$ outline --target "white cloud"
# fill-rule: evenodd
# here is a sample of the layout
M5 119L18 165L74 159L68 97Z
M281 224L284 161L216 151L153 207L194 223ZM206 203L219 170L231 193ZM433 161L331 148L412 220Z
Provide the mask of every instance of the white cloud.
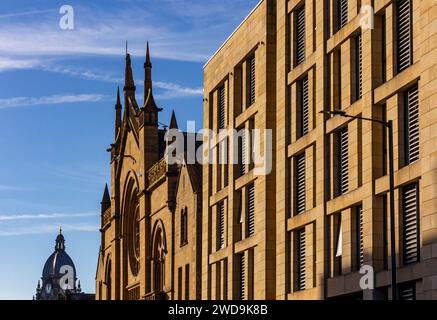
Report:
M0 230L0 237L19 236L27 235L48 234L52 234L58 232L59 228L59 224L55 223L51 224L46 224L27 226L23 226L7 228ZM98 232L99 228L97 225L93 224L81 223L75 224L62 224L62 230L66 232Z
M6 215L0 215L0 221L13 221L24 220L28 221L33 220L44 220L64 218L78 218L85 217L98 216L98 214L94 212L87 212L83 213L75 213L71 214L63 213L38 214L28 214Z
M53 9L50 9L46 10L35 10L20 12L10 13L4 14L0 14L0 19L5 18L12 18L25 16L32 15L36 15L46 13L54 12L57 11Z
M36 59L16 59L6 58L0 57L0 72L8 71L12 70L29 69L35 68L35 67L40 65L41 64L40 60Z
M0 109L4 109L9 108L30 106L45 105L53 105L71 103L93 102L97 102L105 100L107 96L100 94L60 94L56 95L37 97L16 97L6 98L0 99Z
M136 56L145 56L145 41L151 40L153 57L177 60L205 62L232 30L237 26L258 0L210 0L206 6L203 0L176 1L172 0L149 0L127 2L113 6L91 2L84 5L74 5L75 30L64 31L59 28L58 23L61 16L55 7L51 10L27 11L20 13L7 13L3 15L12 17L47 12L38 18L0 19L0 55L12 57L20 56L25 57L75 55L124 55L124 41L129 40L129 52Z
M23 191L24 189L20 187L11 186L5 185L0 185L0 191Z

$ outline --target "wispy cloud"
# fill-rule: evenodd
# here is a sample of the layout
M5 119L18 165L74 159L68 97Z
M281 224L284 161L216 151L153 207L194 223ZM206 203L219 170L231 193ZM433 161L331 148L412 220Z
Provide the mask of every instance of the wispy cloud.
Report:
M87 212L83 213L75 213L71 214L65 213L60 213L38 214L28 214L6 215L0 215L0 221L11 221L24 220L28 221L33 220L47 220L51 219L70 218L72 219L86 217L97 216L99 215L95 212Z
M107 96L100 94L59 94L57 95L46 96L38 97L16 97L6 98L0 99L0 109L31 106L44 105L52 105L72 103L97 102L105 100Z
M156 87L164 90L163 92L157 95L158 100L159 99L168 99L186 97L198 96L202 96L203 94L203 88L200 87L196 88L184 87L177 84L166 82L153 82Z
M48 10L34 10L18 12L8 13L4 14L0 14L0 19L5 18L10 18L21 17L25 16L42 14L47 13L54 13L58 10L50 9L46 9Z
M59 229L59 224L55 223L50 224L45 224L29 226L21 226L4 229L0 229L0 237L19 236L27 235L50 234L56 233ZM100 229L96 224L82 223L78 223L74 224L62 224L63 231L68 232L96 232Z
M0 185L0 191L23 191L24 189L24 188L13 186L4 185Z
M8 71L12 70L29 69L36 68L34 67L40 66L41 62L40 60L36 59L18 59L6 58L0 57L0 72Z
M168 59L205 62L224 39L259 0L209 0L207 6L204 0L156 0L120 2L108 0L101 4L97 2L89 2L85 5L73 4L75 11L75 30L65 32L58 27L60 16L57 8L49 10L15 12L2 14L6 17L20 17L37 13L46 13L39 19L24 19L0 19L0 26L2 30L0 37L0 55L5 56L33 56L84 55L123 55L125 39L129 40L129 51L134 55L144 56L145 40L151 40L154 56Z

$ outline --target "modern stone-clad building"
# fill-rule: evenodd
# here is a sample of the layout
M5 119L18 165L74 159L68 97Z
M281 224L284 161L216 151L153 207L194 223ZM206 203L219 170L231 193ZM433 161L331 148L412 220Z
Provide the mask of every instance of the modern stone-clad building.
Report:
M255 299L391 299L390 226L388 198L389 185L387 136L382 124L322 113L328 111L342 111L350 115L385 121L394 120L396 251L398 294L400 299L437 299L437 132L437 84L437 46L433 40L437 35L437 4L431 1L408 0L390 1L329 0L323 1L263 0L205 66L205 126L216 129L223 126L223 113L225 126L273 129L273 171L267 176L253 176L250 169L241 176L238 167L204 166L203 187L203 239L202 299L240 298ZM361 290L359 269L370 265L374 271L374 290ZM224 245L217 246L220 230L220 219L225 220ZM254 234L247 233L248 215L253 224ZM228 172L228 179L224 181L222 172ZM252 214L250 202L256 203ZM220 218L223 205L225 218Z
M151 94L150 59L146 63L144 107L139 108L134 97L135 87L131 80L130 57L127 57L124 118L119 101L116 108L116 139L111 148L111 198L106 191L102 206L102 245L97 275L97 296L101 299L269 299L292 300L317 299L355 299L378 300L391 299L391 243L388 132L380 122L393 121L395 243L397 274L397 299L437 299L437 2L423 0L262 0L204 66L204 127L217 133L225 129L238 129L237 137L223 134L206 154L223 161L200 165L167 166L163 159L164 131L156 126L158 110ZM255 138L254 128L271 134L271 148L265 148L269 139L264 135L255 144L264 159L269 159L272 169L260 174L251 147ZM360 287L361 271L370 277L370 288ZM183 246L180 240L185 231L189 237ZM378 121L360 120L354 116ZM174 117L171 127L177 127Z

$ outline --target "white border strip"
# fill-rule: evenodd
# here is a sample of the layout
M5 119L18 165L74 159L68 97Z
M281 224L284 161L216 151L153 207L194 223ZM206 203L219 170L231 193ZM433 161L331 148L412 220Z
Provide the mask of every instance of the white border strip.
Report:
M203 67L204 69L219 52L226 44L238 30L248 19L254 12L263 2L265 0L260 0L260 1L245 18L231 34L224 42L219 48L204 65Z

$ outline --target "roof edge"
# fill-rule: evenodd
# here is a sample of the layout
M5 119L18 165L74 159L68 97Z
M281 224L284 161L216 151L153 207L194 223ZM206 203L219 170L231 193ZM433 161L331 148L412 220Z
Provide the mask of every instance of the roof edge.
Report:
M207 66L213 59L221 50L227 43L232 37L241 27L250 17L255 11L264 1L265 0L260 0L258 3L244 19L235 29L222 44L214 53L204 65L203 68L204 70Z

